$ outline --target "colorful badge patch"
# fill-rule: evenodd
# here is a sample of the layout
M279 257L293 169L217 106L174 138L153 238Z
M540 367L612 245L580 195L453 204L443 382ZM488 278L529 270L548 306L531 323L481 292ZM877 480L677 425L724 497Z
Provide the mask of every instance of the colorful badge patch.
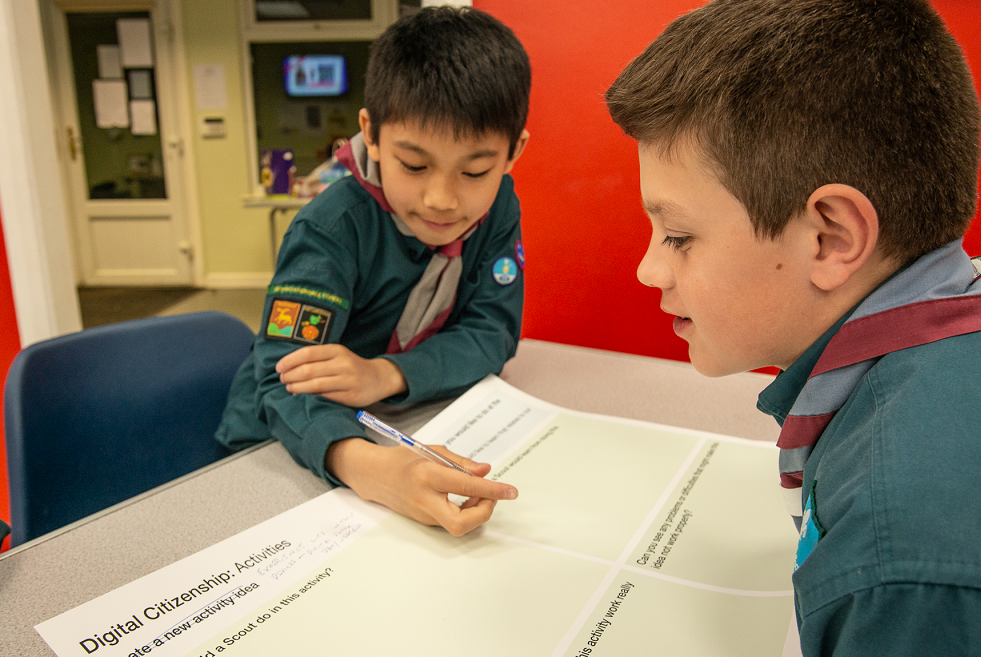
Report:
M971 259L975 269L976 275L974 279L975 282L981 279L981 257L975 257Z
M795 572L801 566L817 545L819 540L823 536L824 531L817 519L814 500L814 486L813 486L805 505L801 525L801 529L794 569Z
M510 285L514 281L517 276L518 270L518 265L514 260L508 257L502 257L496 261L493 267L493 276L495 281L502 286Z
M525 267L526 258L525 260L525 251L523 247L523 243L519 240L515 244L515 251L517 263L520 269L523 270Z
M321 308L280 299L274 299L266 332L267 339L289 341L300 344L323 344L327 341L333 317L333 312Z
M298 319L301 307L300 303L286 301L284 300L274 300L270 315L269 323L266 332L267 337L286 339L291 339Z

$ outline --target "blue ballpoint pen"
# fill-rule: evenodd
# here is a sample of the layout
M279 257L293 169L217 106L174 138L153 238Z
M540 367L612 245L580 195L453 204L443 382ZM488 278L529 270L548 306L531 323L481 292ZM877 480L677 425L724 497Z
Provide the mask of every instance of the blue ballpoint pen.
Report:
M397 442L401 445L413 450L418 454L436 463L450 467L466 474L473 475L468 470L444 457L421 443L382 422L370 414L362 410L357 413L357 419L366 426L373 429Z

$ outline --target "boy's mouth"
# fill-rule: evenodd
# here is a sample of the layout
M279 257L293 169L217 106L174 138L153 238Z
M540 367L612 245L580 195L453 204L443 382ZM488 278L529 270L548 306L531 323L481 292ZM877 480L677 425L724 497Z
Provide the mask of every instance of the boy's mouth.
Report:
M430 229L438 232L447 230L451 228L459 223L458 221L453 221L446 223L439 223L426 220L422 220L425 225Z
M673 331L682 338L682 333L688 330L693 324L692 319L685 317L676 316L673 321Z

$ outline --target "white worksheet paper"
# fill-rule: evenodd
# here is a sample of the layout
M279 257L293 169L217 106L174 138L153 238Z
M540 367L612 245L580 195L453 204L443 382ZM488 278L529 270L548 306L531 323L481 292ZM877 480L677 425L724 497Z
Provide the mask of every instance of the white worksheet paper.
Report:
M447 444L456 453L493 464L491 477L517 486L519 499L499 503L490 522L461 539L405 519L344 490L333 491L35 627L59 657L93 654L108 657L140 655L211 657L218 655L543 655L585 657L660 654L759 656L793 654L787 623L793 616L791 574L796 538L793 523L784 511L776 474L777 450L768 444L654 424L569 411L534 398L491 376L462 396L416 434L423 442Z

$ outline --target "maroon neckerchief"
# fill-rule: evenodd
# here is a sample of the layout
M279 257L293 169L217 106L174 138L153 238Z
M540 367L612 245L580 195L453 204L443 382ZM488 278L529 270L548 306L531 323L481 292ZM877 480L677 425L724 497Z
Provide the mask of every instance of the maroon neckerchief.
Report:
M809 381L825 373L872 359L877 359L889 353L934 342L945 338L981 331L981 295L976 295L929 300L890 309L846 323L830 341L809 376ZM838 409L818 415L788 415L782 426L777 446L782 449L794 449L813 446L836 414ZM785 488L801 488L803 471L781 472L781 485Z
M815 444L865 375L882 356L893 352L934 342L945 338L981 331L981 259L969 260L963 250L961 240L956 240L924 256L886 282L864 300L830 340L817 361L783 421L778 441L781 484L787 494L785 500L796 522L800 523L803 470Z

